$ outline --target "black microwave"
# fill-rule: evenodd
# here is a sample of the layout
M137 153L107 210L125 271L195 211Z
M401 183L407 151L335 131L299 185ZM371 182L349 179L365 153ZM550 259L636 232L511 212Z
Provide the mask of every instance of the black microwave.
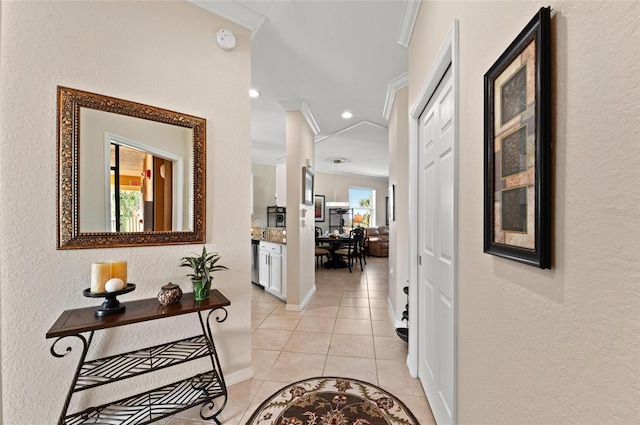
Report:
M286 227L286 207L273 206L269 206L267 209L267 227L283 228Z

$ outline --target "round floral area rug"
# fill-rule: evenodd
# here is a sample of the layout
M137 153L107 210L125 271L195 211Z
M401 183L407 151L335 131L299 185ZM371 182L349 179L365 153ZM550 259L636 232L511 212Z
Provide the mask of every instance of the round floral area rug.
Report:
M410 425L419 425L419 423L407 407L396 397L369 383L349 378L319 377L305 380L288 385L267 399L253 414L245 425L385 425L389 424Z

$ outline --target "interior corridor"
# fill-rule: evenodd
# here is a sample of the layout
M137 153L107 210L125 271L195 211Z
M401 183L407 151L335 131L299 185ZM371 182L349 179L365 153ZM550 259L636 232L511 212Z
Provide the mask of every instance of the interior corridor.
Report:
M408 406L422 425L436 424L419 381L410 377L406 366L407 346L397 335L387 306L388 290L388 258L368 257L365 269L362 273L357 266L351 274L347 269L316 269L316 292L302 313L285 311L285 303L254 286L252 297L252 356L255 375L253 379L229 387L229 401L219 418L225 425L245 424L255 409L265 400L285 385L307 378L318 376L335 376L355 378L369 382L393 393ZM192 425L214 423L200 419L199 408L193 408L176 415L164 423L168 425Z

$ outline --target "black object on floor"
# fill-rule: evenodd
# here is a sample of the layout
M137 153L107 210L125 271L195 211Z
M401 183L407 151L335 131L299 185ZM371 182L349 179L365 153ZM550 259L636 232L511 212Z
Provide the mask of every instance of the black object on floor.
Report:
M405 342L408 342L408 328L396 328L396 332L399 337Z

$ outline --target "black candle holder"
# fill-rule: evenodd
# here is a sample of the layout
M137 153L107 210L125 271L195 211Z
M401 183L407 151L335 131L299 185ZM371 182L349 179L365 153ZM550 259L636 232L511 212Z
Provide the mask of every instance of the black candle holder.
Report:
M83 296L91 298L105 298L105 300L100 307L101 308L95 310L95 315L99 317L125 312L125 305L120 303L117 299L116 296L132 292L136 287L136 285L132 283L127 283L126 287L122 290L111 292L95 293L90 291L90 287L83 291Z

